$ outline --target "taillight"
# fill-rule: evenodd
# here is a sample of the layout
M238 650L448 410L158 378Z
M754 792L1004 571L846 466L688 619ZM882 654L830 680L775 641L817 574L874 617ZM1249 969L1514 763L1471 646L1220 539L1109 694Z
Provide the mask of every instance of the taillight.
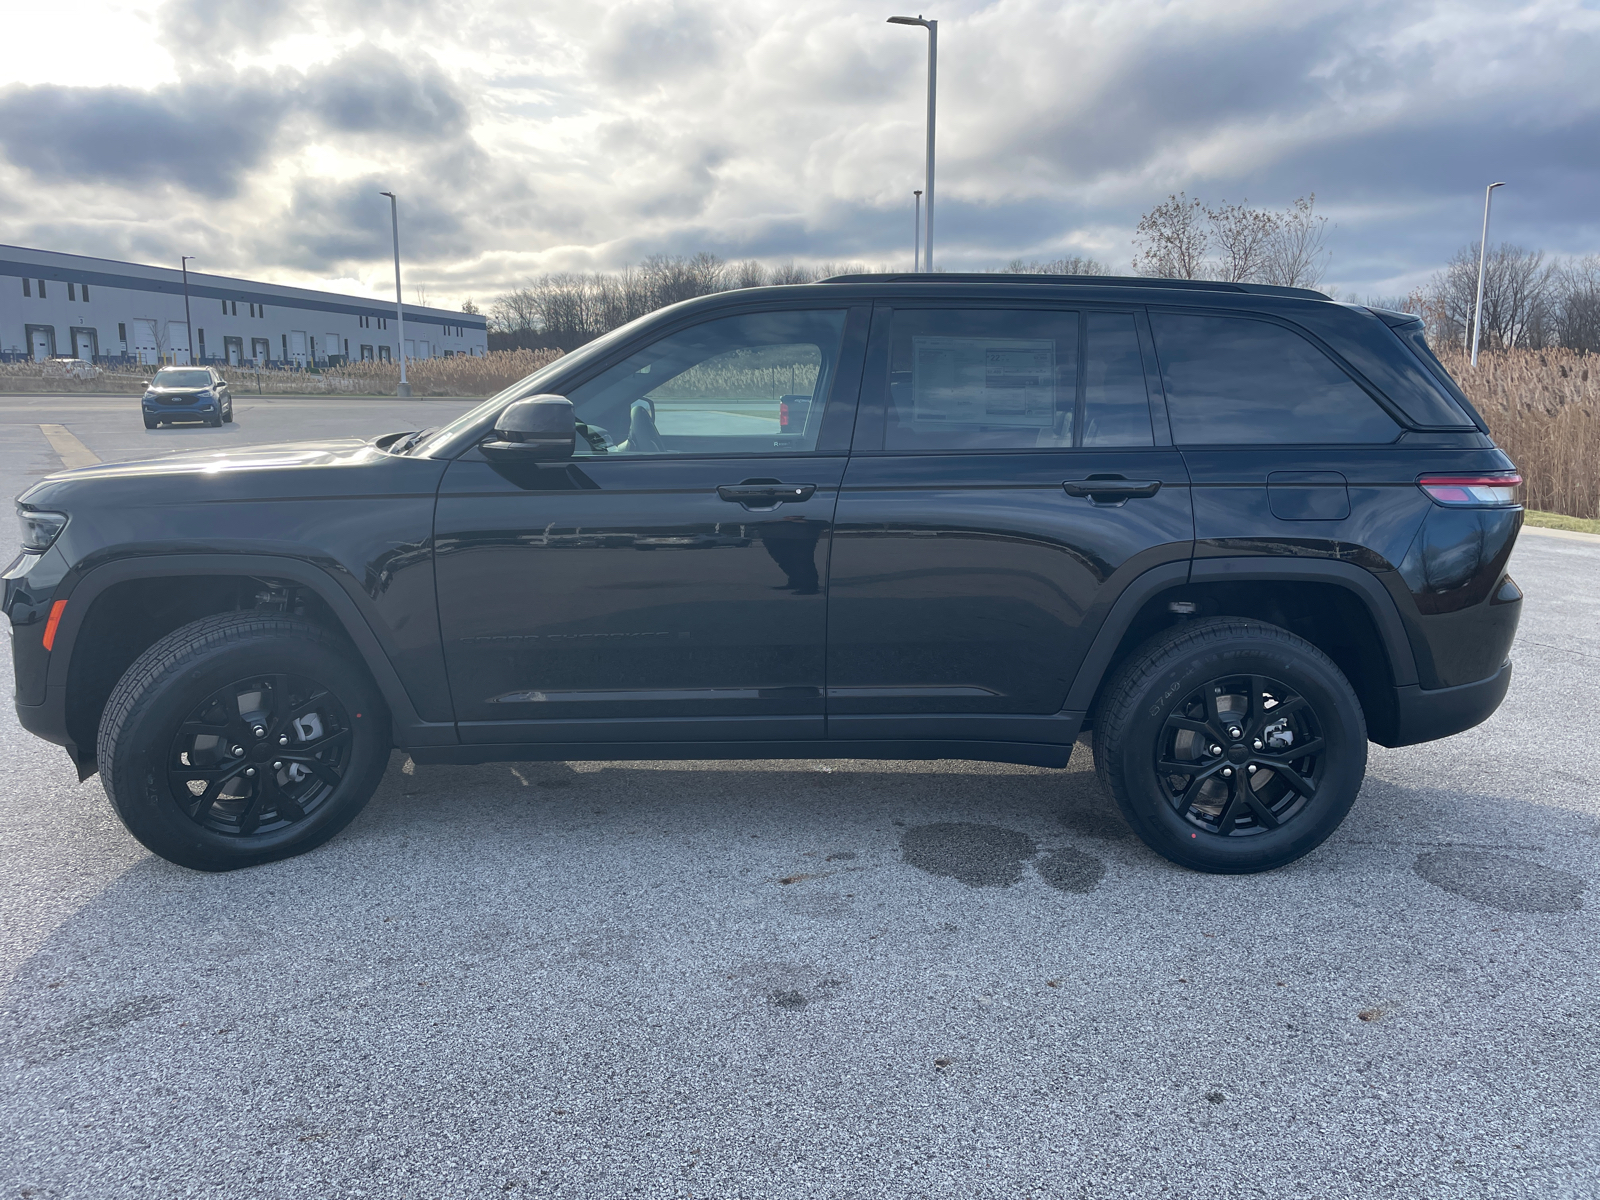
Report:
M779 410L779 423L781 431L786 431L789 423L790 410L788 404L780 401Z
M1418 480L1418 484L1435 502L1449 506L1503 506L1516 504L1515 490L1524 482L1518 473L1509 472L1489 474L1424 476Z

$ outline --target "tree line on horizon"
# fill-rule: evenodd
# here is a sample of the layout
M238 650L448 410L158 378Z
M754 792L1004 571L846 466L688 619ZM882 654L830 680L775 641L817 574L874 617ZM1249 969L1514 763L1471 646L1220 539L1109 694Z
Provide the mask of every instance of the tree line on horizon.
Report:
M832 261L812 266L789 261L771 266L754 259L730 262L708 251L689 255L656 254L616 271L546 273L494 298L488 311L490 349L572 349L656 309L701 295L760 286L808 283L842 274L895 273L898 268ZM1314 193L1277 210L1227 203L1212 207L1180 191L1142 215L1134 233L1133 273L1142 276L1260 283L1320 290L1338 300L1337 290L1322 287L1329 260L1328 218L1316 212ZM1600 350L1600 255L1563 260L1505 242L1490 250L1486 263L1481 345L1485 349L1566 347L1586 352ZM1361 303L1419 313L1427 320L1430 340L1439 348L1468 344L1477 286L1478 245L1464 245L1427 284L1405 296L1365 297ZM1111 267L1095 259L1076 256L1047 261L1016 259L993 270L997 273L1110 276Z

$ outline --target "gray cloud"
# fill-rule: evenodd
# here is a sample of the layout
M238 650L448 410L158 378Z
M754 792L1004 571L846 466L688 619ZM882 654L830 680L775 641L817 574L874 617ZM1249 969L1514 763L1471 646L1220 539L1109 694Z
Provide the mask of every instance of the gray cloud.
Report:
M280 118L270 92L254 81L220 86L168 85L148 92L126 87L73 88L50 85L9 88L0 93L0 144L9 160L46 180L101 180L142 188L159 197L175 186L206 196L225 196L233 193L239 172L258 162Z
M308 73L299 96L300 102L332 130L361 133L394 132L413 137L443 137L460 134L466 126L467 109L450 82L434 64L425 60L419 68L411 69L394 53L372 46L362 46Z

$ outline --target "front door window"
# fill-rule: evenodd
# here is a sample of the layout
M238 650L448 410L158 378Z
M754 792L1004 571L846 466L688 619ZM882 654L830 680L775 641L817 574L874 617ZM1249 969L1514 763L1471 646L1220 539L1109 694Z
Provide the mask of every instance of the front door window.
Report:
M570 393L580 425L579 456L656 454L735 455L810 452L816 448L822 409L843 334L845 313L837 310L746 314L714 321L670 336L633 355Z

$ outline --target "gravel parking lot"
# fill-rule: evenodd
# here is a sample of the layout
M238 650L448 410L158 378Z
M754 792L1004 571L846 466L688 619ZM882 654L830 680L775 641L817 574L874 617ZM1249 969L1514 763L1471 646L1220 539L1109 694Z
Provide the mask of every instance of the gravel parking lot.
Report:
M122 831L96 778L80 784L62 751L31 738L0 708L0 926L4 976L0 1181L9 1197L1017 1197L1591 1197L1600 1192L1600 1004L1596 997L1600 824L1600 539L1527 532L1511 567L1527 594L1511 696L1488 724L1438 744L1373 752L1367 784L1345 827L1312 857L1264 877L1211 877L1179 870L1142 848L1097 785L1084 747L1065 771L979 763L567 763L413 768L401 753L367 811L334 842L302 859L222 876L193 874L154 858ZM414 428L454 416L464 402L241 398L234 428L142 430L134 398L0 397L0 479L11 496L61 463L41 424L59 424L106 461L193 447Z

